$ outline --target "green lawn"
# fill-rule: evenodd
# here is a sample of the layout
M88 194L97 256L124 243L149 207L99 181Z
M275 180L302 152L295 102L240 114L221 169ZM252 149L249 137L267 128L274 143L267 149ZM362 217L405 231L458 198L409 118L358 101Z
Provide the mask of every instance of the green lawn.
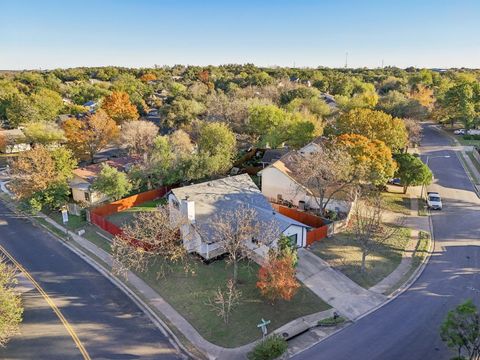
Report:
M454 135L457 140L458 140L461 145L470 146L480 146L480 140L467 140L463 138L463 136Z
M480 165L472 152L467 152L467 154L473 163L477 171L480 172Z
M78 216L69 214L69 220L66 225L66 226L70 231L77 232L81 229L85 230L85 234L81 236L86 238L104 250L110 253L110 244L107 239L106 239L99 234L102 234L108 238L111 238L111 235L100 229L97 226L89 224L84 218L83 216ZM62 221L62 217L60 212L53 212L47 215L54 220L59 224L65 226Z
M69 230L74 231L84 228L87 224L86 219L82 216L78 216L70 214L69 215L67 224L64 224L62 219L62 215L60 211L54 211L56 212L51 212L47 214L47 215L58 223L62 225L67 227Z
M338 234L332 237L316 243L311 248L313 252L328 262L332 267L337 269L364 288L368 288L376 284L392 272L399 264L401 260L403 252L410 238L410 229L399 227L394 235L383 244L379 245L376 251L367 256L366 263L367 270L365 274L360 273L361 265L361 249L355 242L349 233Z
M149 271L141 276L151 286L195 327L204 338L218 345L226 347L235 347L249 343L261 337L261 333L256 326L262 318L271 321L269 332L290 321L299 317L328 309L328 305L306 288L302 287L291 301L280 301L273 305L266 302L260 295L256 286L258 265L251 263L242 263L239 268L239 288L241 292L241 304L233 311L228 326L211 309L207 303L219 286L223 287L232 273L231 269L222 259L207 265L197 260L192 259L190 263L194 271L193 275L185 273L182 267L178 266L165 277L157 278L158 264L150 267Z
M120 227L124 225L132 220L135 213L149 211L154 211L158 205L162 205L166 204L166 199L160 197L160 199L149 201L141 204L120 212L107 216L107 220Z
M385 208L393 212L401 213L406 215L410 215L410 209L411 205L410 202L410 195L396 192L395 193L391 192L383 192L382 197L384 204Z

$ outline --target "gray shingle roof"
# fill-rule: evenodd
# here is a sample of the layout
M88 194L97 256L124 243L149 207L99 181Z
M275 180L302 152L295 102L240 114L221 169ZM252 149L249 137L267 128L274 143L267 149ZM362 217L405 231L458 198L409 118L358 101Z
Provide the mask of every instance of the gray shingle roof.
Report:
M282 232L292 225L307 227L308 226L297 221L275 212L271 205L251 179L248 174L240 174L242 175L233 176L211 181L173 189L172 192L179 201L187 198L195 203L195 219L197 226L201 227L203 232L214 231L211 225L214 216L229 211L233 211L242 206L254 207L258 214L258 220L266 223L275 221Z
M261 162L265 164L270 164L278 160L290 150L286 146L285 148L273 149L267 149L265 152Z

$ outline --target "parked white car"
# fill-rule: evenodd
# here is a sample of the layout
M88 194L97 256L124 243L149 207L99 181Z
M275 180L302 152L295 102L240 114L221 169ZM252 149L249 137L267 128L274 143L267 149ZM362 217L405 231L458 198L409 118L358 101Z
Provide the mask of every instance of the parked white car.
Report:
M436 210L442 210L443 205L442 204L441 198L438 192L428 192L427 195L427 206L429 209Z
M468 135L480 135L480 130L478 129L469 129L467 132Z
M465 135L465 129L458 129L454 131L454 134L457 135Z

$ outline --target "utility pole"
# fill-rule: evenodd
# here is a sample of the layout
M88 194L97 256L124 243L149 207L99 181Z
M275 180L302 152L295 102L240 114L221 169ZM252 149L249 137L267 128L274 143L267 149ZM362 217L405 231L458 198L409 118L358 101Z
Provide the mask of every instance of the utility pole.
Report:
M349 68L348 67L348 52L346 52L345 57L345 69Z

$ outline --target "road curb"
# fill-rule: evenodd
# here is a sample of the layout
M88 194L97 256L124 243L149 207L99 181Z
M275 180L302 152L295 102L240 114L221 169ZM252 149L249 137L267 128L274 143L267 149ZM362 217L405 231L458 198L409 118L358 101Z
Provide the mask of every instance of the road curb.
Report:
M30 215L19 210L10 203L4 200L0 199L8 208L17 214L21 214L27 218L35 225L41 227L45 230L64 246L82 259L91 266L132 300L139 308L152 322L168 340L177 351L178 355L186 359L190 358L194 359L195 357L181 342L164 321L152 310L148 304L144 301L126 284L121 280L111 274L107 267L103 265L85 252L86 250L78 243L75 240L71 239L69 234L66 234L75 245L71 244L70 241L59 236L46 226Z

